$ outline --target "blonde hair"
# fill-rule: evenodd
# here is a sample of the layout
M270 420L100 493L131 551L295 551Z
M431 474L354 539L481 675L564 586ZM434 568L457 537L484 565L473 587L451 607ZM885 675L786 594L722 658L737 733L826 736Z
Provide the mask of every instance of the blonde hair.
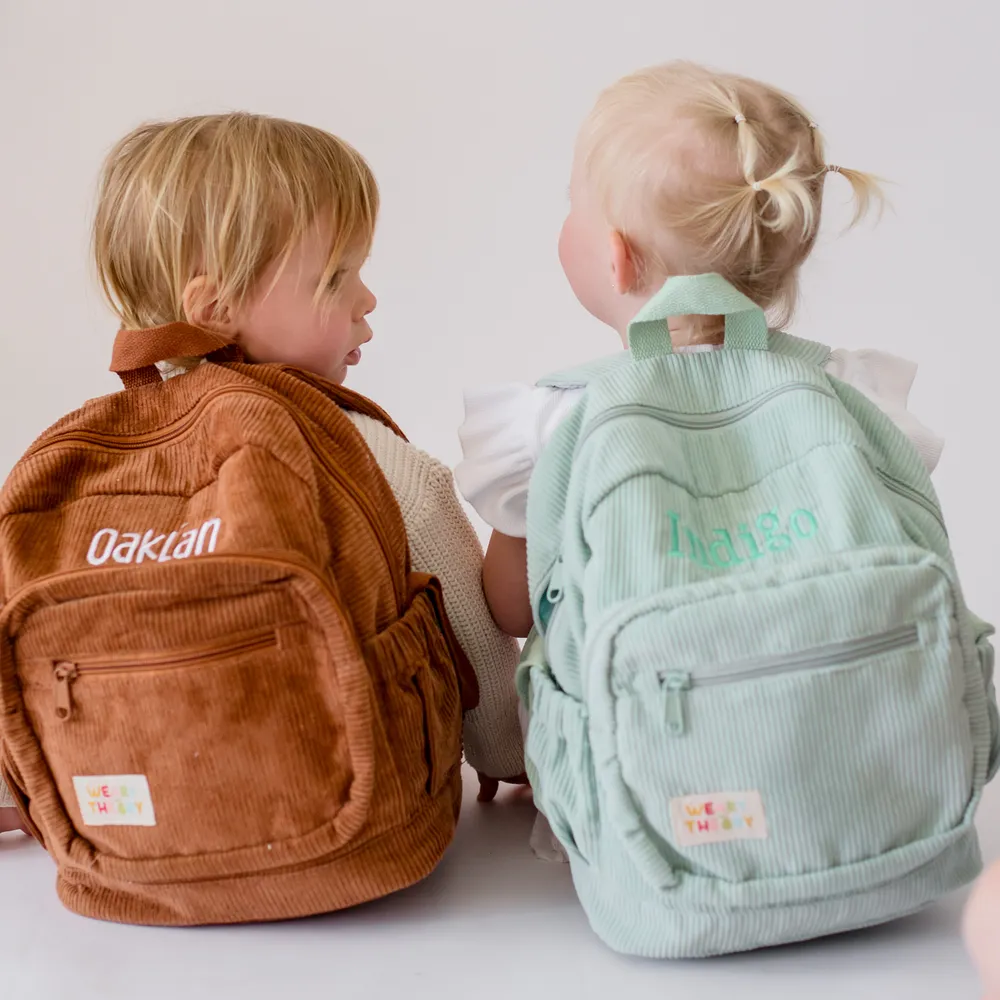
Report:
M674 274L716 271L763 308L774 326L786 325L795 308L800 267L812 249L819 229L825 178L833 171L849 181L855 200L854 226L874 202L884 201L877 179L861 172L827 164L820 129L797 101L771 86L740 76L716 73L691 63L674 62L628 75L602 93L580 132L577 159L611 226L620 231L636 251L646 282Z
M284 261L317 219L330 220L330 239L326 266L316 291L317 301L349 252L369 253L378 210L378 190L373 174L362 156L341 139L312 126L243 112L195 117L142 125L117 142L104 164L93 234L93 250L101 288L124 328L137 329L184 319L184 291L192 277L205 275L222 304L240 304L256 286L263 272L275 259Z

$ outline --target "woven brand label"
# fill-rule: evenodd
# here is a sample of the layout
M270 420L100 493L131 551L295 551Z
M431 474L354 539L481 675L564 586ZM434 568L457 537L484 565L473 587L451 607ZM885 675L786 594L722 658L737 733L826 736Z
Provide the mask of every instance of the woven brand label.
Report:
M670 800L670 815L677 846L688 847L739 840L765 839L769 836L761 794L757 791L723 792L675 798Z
M104 775L100 776L74 776L73 782L84 825L91 826L156 826L156 821L147 778L143 775Z

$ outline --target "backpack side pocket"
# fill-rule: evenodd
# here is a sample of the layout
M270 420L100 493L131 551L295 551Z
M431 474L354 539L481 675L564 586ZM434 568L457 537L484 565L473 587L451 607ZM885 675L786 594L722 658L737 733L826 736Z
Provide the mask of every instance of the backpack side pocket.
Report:
M994 681L995 651L990 639L995 632L994 627L970 612L974 632L975 644L983 676L990 727L991 740L989 761L987 773L987 781L992 780L1000 766L1000 715L998 711Z

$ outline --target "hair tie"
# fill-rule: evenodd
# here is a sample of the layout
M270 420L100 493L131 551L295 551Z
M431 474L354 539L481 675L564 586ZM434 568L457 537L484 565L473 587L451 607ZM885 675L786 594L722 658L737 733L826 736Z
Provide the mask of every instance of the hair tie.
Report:
M737 113L734 117L735 122L739 125L747 121L746 117L741 113Z
M809 121L808 123L808 127L813 130L817 129L819 127L817 122L813 121Z
M833 164L829 164L826 168L828 172L841 173L841 166Z
M754 181L751 185L753 191L758 192L762 190L762 187L760 181Z

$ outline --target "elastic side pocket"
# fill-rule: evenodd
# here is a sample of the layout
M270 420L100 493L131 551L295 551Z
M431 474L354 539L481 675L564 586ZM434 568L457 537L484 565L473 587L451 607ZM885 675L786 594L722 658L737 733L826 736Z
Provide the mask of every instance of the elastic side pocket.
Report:
M1000 715L998 711L994 681L995 651L990 639L995 632L994 626L971 614L975 633L975 640L986 693L987 707L990 722L991 746L987 776L987 781L992 780L1000 765Z
M364 653L374 680L390 750L409 802L428 794L433 797L439 794L461 759L462 707L453 657L440 626L432 593L426 590L418 593L400 619L367 643Z
M9 790L21 819L25 827L38 842L44 847L45 842L40 831L30 816L29 801L23 788L15 766L11 760L5 744L0 744L0 778Z
M580 703L558 688L548 671L535 666L520 682L525 693L529 717L525 756L536 804L548 819L556 835L568 852L589 863L595 859L597 836L597 794L585 711Z

